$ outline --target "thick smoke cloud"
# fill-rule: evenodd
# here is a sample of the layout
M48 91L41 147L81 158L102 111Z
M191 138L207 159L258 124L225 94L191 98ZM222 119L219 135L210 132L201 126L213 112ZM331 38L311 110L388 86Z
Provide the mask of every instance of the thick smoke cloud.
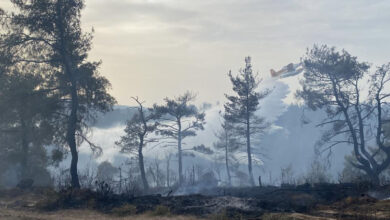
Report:
M315 143L320 137L321 129L314 126L326 116L321 112L311 112L306 110L302 107L285 101L287 96L291 96L295 93L296 87L290 86L292 81L298 81L300 77L295 77L282 81L277 79L267 78L260 85L260 90L270 89L272 92L264 99L260 102L261 107L257 113L260 117L265 117L272 126L253 147L255 152L260 152L253 157L257 162L255 166L255 175L267 176L263 180L277 182L280 175L280 169L292 165L295 175L299 176L304 174L309 168L310 163L315 159L314 148ZM95 127L92 129L91 140L103 148L103 155L97 158L90 157L91 152L87 144L83 144L79 149L80 153L80 160L79 167L82 171L84 167L99 163L105 161L110 161L116 166L121 166L129 158L134 155L129 155L121 154L119 147L115 146L115 141L119 140L120 136L124 134L125 122L134 111L125 106L117 106L115 111L100 117ZM184 149L188 149L198 145L203 144L207 147L212 147L213 142L216 140L215 133L220 128L221 118L220 113L223 112L223 105L224 99L221 102L212 104L206 111L206 123L204 131L199 131L197 136L186 139L184 145ZM163 161L166 155L176 153L176 147L172 146L164 147L151 145L145 149L146 164L156 159ZM329 158L333 166L330 167L332 175L336 177L338 172L342 169L344 155L348 153L350 148L343 146L333 151L333 156ZM196 157L188 157L184 162L185 169L192 167L194 163L209 164L210 168L216 159L212 156L196 153ZM238 158L241 158L241 170L246 172L246 153L243 151L238 153ZM70 157L60 165L66 169L69 163ZM303 118L310 118L310 124L303 123ZM176 162L174 159L170 166L175 170Z

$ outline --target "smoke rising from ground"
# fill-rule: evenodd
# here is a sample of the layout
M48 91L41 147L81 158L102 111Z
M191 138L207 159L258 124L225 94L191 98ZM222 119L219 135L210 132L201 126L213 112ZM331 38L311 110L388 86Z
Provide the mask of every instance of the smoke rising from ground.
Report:
M267 133L263 135L260 141L256 141L253 147L255 153L254 158L255 177L261 175L264 182L275 184L280 182L281 169L291 166L295 176L302 176L309 170L311 162L316 159L314 152L314 144L320 137L321 129L314 127L325 117L324 113L304 111L304 108L285 101L287 96L292 96L295 91L296 87L290 88L290 82L299 80L298 76L283 81L270 78L263 80L260 90L270 89L272 93L260 102L260 108L257 114L267 119L271 126ZM89 166L95 166L104 161L109 161L116 166L123 166L128 158L135 155L122 154L119 147L114 144L124 133L125 123L130 117L133 110L125 106L117 106L115 111L99 118L96 126L92 129L91 140L103 148L103 155L97 158L91 157L91 151L85 142L79 149L80 154L79 167L80 171ZM195 137L190 137L184 141L183 149L188 149L203 144L207 147L212 148L212 144L216 141L215 133L220 127L222 119L220 115L223 110L223 104L225 100L221 101L205 108L207 125L203 131L199 131ZM146 167L156 159L161 161L161 166L165 166L165 157L169 154L177 154L176 146L161 147L162 145L151 145L144 149ZM343 167L344 157L349 152L350 148L340 146L329 159L331 163L330 171L335 179ZM195 157L186 157L184 164L184 171L192 168L194 164L201 164L211 169L215 164L215 156L201 154L194 152ZM240 158L240 170L246 173L246 154L244 150L237 153L237 158ZM176 170L178 160L174 158L170 163L171 169ZM61 167L68 168L70 157L61 163ZM221 175L223 180L226 175L223 168L223 164L221 160ZM312 119L308 125L303 123L303 117Z

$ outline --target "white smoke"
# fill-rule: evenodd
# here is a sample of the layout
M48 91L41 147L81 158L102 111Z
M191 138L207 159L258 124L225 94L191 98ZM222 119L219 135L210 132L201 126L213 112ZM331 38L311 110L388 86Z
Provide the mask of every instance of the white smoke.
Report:
M289 131L275 124L279 117L285 113L289 105L294 102L293 95L298 87L296 86L299 76L296 76L281 80L272 78L264 79L259 87L259 92L268 89L272 92L260 102L260 108L256 114L261 117L264 117L271 126L268 134L262 135L266 139L270 135L278 134L279 138L289 139ZM264 172L264 168L277 174L283 166L290 163L295 164L297 159L287 155L294 155L298 152L304 152L303 159L299 161L299 171L305 170L305 166L309 164L314 153L312 143L315 138L308 134L311 139L306 145L303 140L298 143L288 143L291 147L286 149L285 146L275 146L268 139L265 144L261 141L255 144L255 152L260 152L253 157L255 175L259 175ZM119 140L124 133L125 124L123 123L107 128L93 128L90 136L90 140L103 148L103 155L93 160L99 163L103 161L109 161L118 166L122 164L127 159L133 155L122 154L119 147L115 145L115 141ZM215 134L219 129L222 121L221 114L223 111L223 103L227 100L221 100L221 102L213 104L212 107L205 110L206 116L206 124L203 131L197 131L197 136L193 137L189 137L184 140L183 148L188 149L203 144L207 147L211 148L216 139ZM156 159L163 160L169 154L176 155L177 149L174 145L166 147L161 147L165 145L152 145L145 148L144 152L146 159L152 160ZM204 164L208 161L210 166L215 162L215 157L195 152L196 158L186 158L184 161L184 169L189 168L199 161ZM91 163L91 151L86 143L79 147L80 157L79 169ZM237 153L237 158L241 158L241 162L244 170L247 163L245 148L242 151ZM61 164L65 167L69 166L70 158L69 158ZM173 160L171 167L175 169L177 161ZM293 147L297 145L297 150ZM272 167L268 166L272 163ZM295 154L290 154L289 151Z

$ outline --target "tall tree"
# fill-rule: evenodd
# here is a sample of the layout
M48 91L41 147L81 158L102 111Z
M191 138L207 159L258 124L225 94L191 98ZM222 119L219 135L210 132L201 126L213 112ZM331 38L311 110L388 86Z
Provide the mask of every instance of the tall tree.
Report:
M158 133L173 139L177 141L178 170L179 174L179 184L182 185L183 183L183 170L182 157L183 151L182 144L184 139L188 137L195 136L197 130L203 130L205 122L205 113L199 111L197 107L190 103L195 100L196 96L190 93L191 92L187 92L180 96L173 99L165 98L165 105L161 106L156 106L157 111L162 115L161 119L163 123L161 123Z
M305 68L304 80L301 83L302 89L297 92L297 97L301 98L311 110L324 109L329 117L319 126L330 126L329 130L323 134L322 138L319 142L318 147L327 147L323 150L331 149L341 143L346 143L353 146L353 159L350 161L353 166L364 171L374 184L379 184L379 176L383 170L387 168L390 164L390 146L383 126L389 117L388 111L389 107L388 100L390 96L385 89L390 80L390 64L384 65L378 68L376 72L371 75L369 96L365 97L362 88L362 83L366 83L366 77L370 76L368 71L370 66L364 62L359 62L356 57L352 56L344 50L339 52L333 47L315 45L312 49L308 50L303 59Z
M245 68L240 70L238 76L233 76L230 71L228 75L233 86L233 90L237 95L225 95L228 101L224 106L225 110L225 120L233 124L238 133L246 138L246 147L248 163L248 172L251 186L255 185L253 174L252 159L253 154L252 149L251 142L254 136L261 134L268 126L264 118L255 114L260 107L259 105L259 101L267 96L270 91L266 90L263 92L258 92L258 87L261 81L252 71L251 58L246 56L245 61Z
M236 134L235 133L232 124L226 121L224 121L221 125L221 129L214 135L219 139L214 144L214 148L219 151L223 151L223 155L222 157L225 164L229 187L230 186L232 185L231 176L231 168L232 170L231 164L237 161L238 160L234 157L234 153L239 149L240 145L239 141Z
M143 185L145 191L147 192L149 189L149 185L147 181L144 162L143 150L147 145L149 143L155 142L158 140L154 137L150 138L149 136L157 129L159 116L153 108L145 109L142 102L136 97L133 97L133 100L138 104L137 111L127 123L125 130L125 135L121 137L120 141L116 142L117 145L121 146L121 152L136 153L138 159L140 172Z
M48 159L44 146L49 145L53 139L52 125L50 121L54 120L54 112L59 108L56 97L49 96L45 93L40 92L38 88L42 80L41 76L28 73L22 74L15 68L9 68L7 72L0 76L1 85L0 88L0 143L0 156L7 164L7 166L18 164L20 168L18 174L18 180L35 177L34 172L42 171L48 173L46 167L48 164Z
M86 139L85 132L88 126L86 121L95 119L97 111L104 112L110 111L116 100L108 94L107 89L111 86L107 79L99 75L98 70L100 62L87 62L88 53L91 48L92 35L83 33L80 24L81 11L84 7L84 0L44 0L40 1L30 0L11 0L18 12L10 14L9 30L7 36L2 42L2 50L12 54L11 62L16 64L45 67L47 69L41 73L47 81L40 88L59 94L62 101L62 122L57 125L65 124L67 128L60 126L57 135L66 134L62 137L70 149L72 157L70 171L72 179L72 187L80 188L77 170L78 157L77 140L88 142L93 150L102 150Z

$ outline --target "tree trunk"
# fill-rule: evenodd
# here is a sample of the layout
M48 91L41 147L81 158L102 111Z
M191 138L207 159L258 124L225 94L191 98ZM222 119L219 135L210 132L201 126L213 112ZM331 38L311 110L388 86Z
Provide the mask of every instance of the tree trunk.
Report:
M73 188L80 188L80 185L78 175L78 170L77 166L78 162L78 154L75 135L76 135L77 117L78 103L78 99L77 92L75 86L72 86L72 96L71 94L72 100L72 106L71 113L69 117L68 123L67 138L66 136L67 142L71 151L71 155L72 155L70 171L71 177L72 178L71 183Z
M373 172L369 175L370 177L371 183L375 186L379 186L380 184L379 173L381 172Z
M78 159L78 155L75 135L76 135L78 120L77 116L79 104L78 101L77 85L77 81L74 74L75 67L72 62L69 56L69 52L65 43L68 39L65 38L65 34L66 30L63 23L64 22L62 8L63 1L57 1L57 9L58 17L56 23L58 26L60 46L59 51L61 55L63 68L70 84L69 88L71 93L71 111L68 120L66 140L71 151L72 158L71 161L70 172L72 180L71 179L71 184L73 188L80 188L80 186L77 169Z
M179 185L181 186L183 184L182 165L182 143L181 124L179 120L178 125L179 128L178 133L178 161L179 177Z
M21 167L21 173L20 171L21 176L21 180L27 178L28 173L27 170L28 151L30 149L28 149L27 130L26 125L24 120L22 118L21 120L21 136L22 142Z
M141 140L139 145L138 154L139 160L139 164L141 175L142 180L145 192L148 192L149 188L149 186L146 177L144 165L144 161L142 149L143 149L143 140Z
M68 120L66 139L71 152L71 156L72 156L70 169L71 179L71 184L73 188L80 188L79 178L78 177L78 170L77 166L78 162L78 154L76 140L76 133L78 120L77 115L79 104L78 102L77 85L74 74L73 75L72 67L69 60L63 51L63 56L64 68L69 80L71 84L70 86L71 94L71 111Z
M359 143L357 133L356 135L355 127L354 127L347 109L344 105L340 99L340 94L337 92L339 91L335 79L331 78L333 94L335 97L338 106L341 110L347 123L348 129L351 135L353 144L354 151L353 151L357 161L362 165L356 168L358 168L364 170L372 180L375 185L374 181L379 183L379 177L375 177L375 175L372 175L372 169L369 161L363 157L359 151L359 147L360 145L364 145L364 143ZM362 128L360 127L359 131L362 131ZM360 120L360 125L362 125L361 121Z
M228 151L228 138L229 138L227 134L226 133L225 140L225 157L226 169L228 180L228 185L231 186L231 178L229 166Z
M247 146L248 164L248 172L250 184L252 186L256 185L255 184L253 175L252 166L252 159L251 150L250 133L250 122L249 115L248 113L247 120L246 136L247 142Z
M167 175L166 173L167 182L166 180L167 184L167 187L170 187L170 171L169 173L170 169L170 155L167 160L167 164L166 171Z

